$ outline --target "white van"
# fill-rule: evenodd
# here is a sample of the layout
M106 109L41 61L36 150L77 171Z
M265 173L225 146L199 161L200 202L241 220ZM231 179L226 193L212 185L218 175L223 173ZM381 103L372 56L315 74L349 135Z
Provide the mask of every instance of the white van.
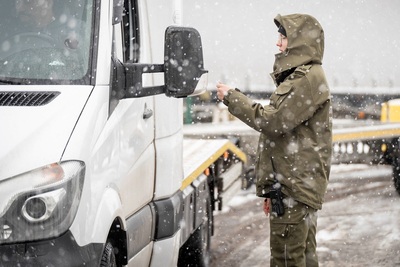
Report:
M200 35L195 29L173 26L174 2L162 0L113 0L16 0L2 3L0 22L0 240L0 266L206 266L208 262L209 243L213 227L213 211L227 189L237 187L246 157L237 147L227 140L184 140L182 132L182 99L205 87L206 72L204 68Z

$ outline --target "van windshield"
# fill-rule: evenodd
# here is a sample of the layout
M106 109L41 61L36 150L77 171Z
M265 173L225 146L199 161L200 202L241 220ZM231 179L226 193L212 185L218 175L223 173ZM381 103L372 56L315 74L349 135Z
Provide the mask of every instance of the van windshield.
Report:
M2 3L0 22L0 82L7 83L25 83L34 84L53 83L69 83L80 84L84 83L89 72L92 22L92 0L9 0Z

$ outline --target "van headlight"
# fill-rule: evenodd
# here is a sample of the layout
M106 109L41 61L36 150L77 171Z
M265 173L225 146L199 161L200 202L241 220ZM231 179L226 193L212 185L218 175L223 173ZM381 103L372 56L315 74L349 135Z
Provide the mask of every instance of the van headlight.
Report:
M12 243L24 241L30 241L49 238L59 236L68 230L72 223L77 212L82 190L85 171L85 164L80 161L67 161L48 165L38 169L0 181L0 243Z

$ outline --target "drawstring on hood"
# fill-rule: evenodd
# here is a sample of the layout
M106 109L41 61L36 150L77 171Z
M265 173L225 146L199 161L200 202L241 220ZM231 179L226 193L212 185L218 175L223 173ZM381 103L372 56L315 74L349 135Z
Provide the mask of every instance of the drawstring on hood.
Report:
M275 81L281 73L299 66L310 64L322 64L322 62L324 51L324 32L319 22L312 16L304 14L293 14L284 16L278 15L275 17L274 22L278 28L283 27L288 41L287 49L283 52L275 55L275 62L273 68L273 72L271 75Z

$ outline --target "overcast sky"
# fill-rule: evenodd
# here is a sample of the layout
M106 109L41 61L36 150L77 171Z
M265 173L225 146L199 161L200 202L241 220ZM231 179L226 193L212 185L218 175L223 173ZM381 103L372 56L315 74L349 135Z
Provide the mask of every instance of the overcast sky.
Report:
M325 33L325 54L323 64L331 87L340 86L352 87L355 82L360 87L374 84L380 87L400 87L400 25L399 21L400 7L400 1L394 0L324 0L318 1L264 0L183 0L183 25L196 27L201 32L204 49L205 66L209 71L209 81L211 85L220 80L239 87L249 87L253 89L269 89L273 87L269 74L272 70L274 55L278 50L276 46L277 30L273 20L276 14L307 13L317 18L323 26Z

